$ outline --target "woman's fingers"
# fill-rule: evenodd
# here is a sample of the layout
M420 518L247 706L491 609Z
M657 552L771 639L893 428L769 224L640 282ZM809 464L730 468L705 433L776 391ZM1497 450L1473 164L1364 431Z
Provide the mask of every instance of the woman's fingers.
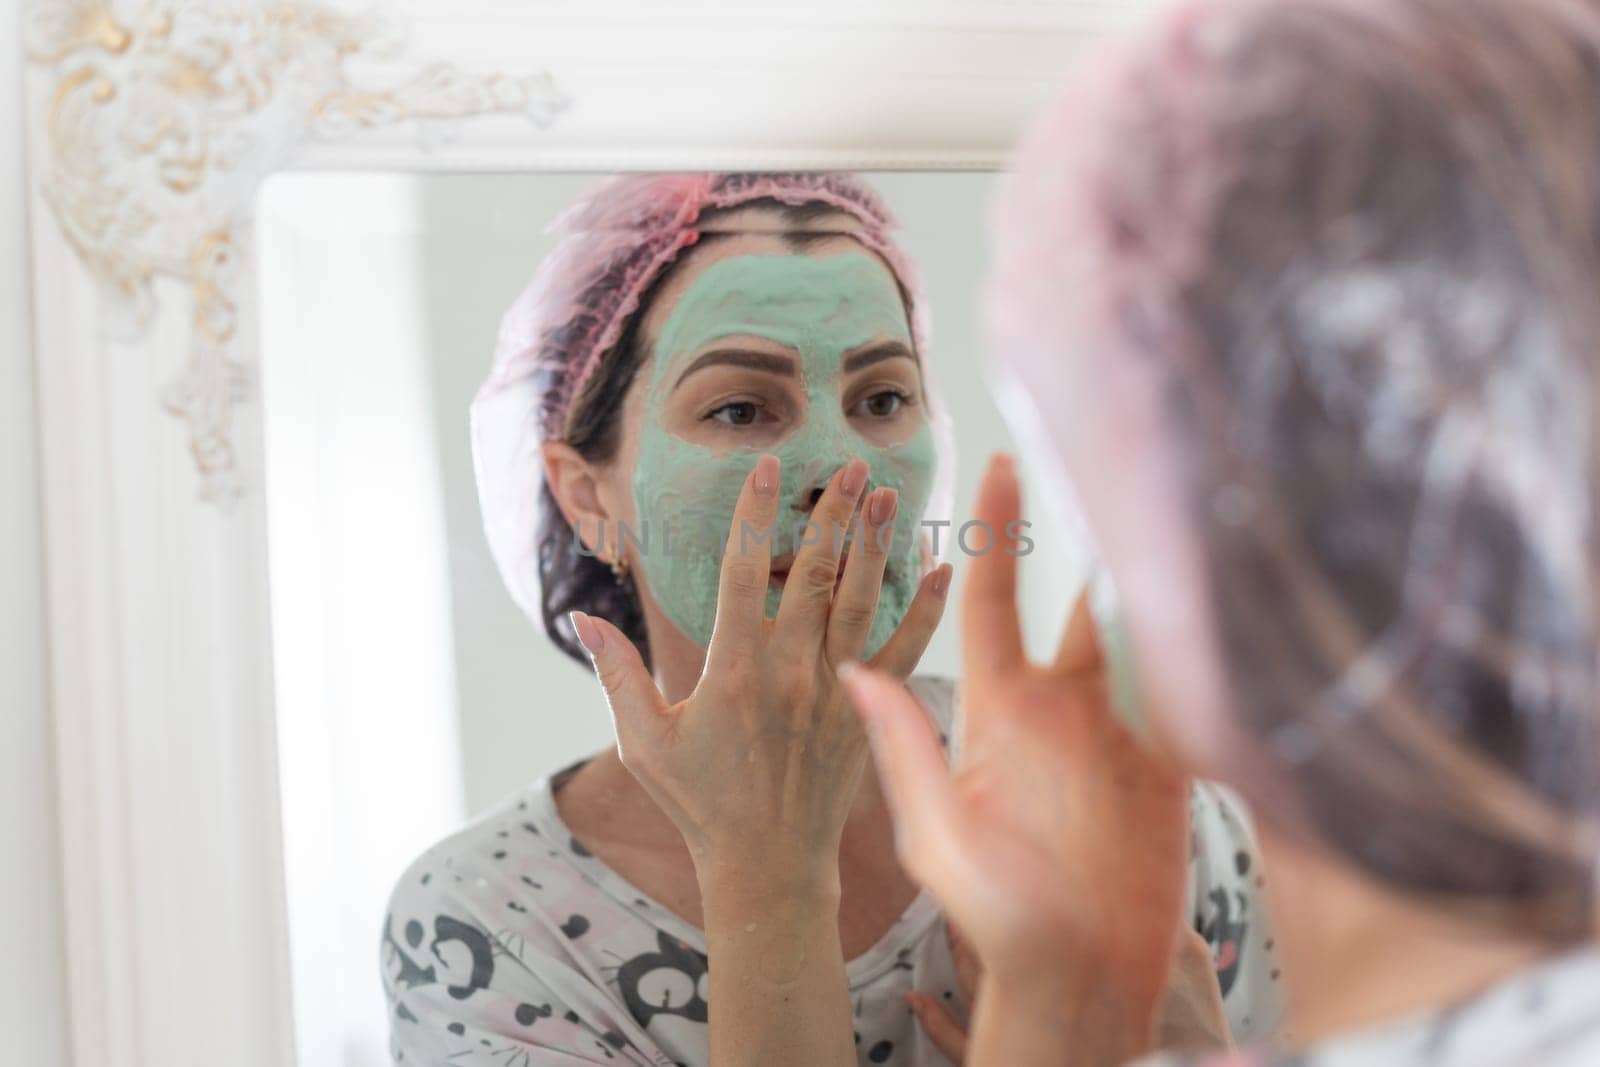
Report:
M1185 927L1179 933L1174 960L1158 1017L1158 1044L1164 1049L1212 1053L1228 1050L1231 1043L1227 1019L1210 946L1204 938L1191 928Z
M649 737L668 711L668 706L633 644L612 623L574 610L571 620L580 641L589 654L606 696L624 761L632 755L630 742L642 736Z
M845 535L857 503L867 485L868 465L859 459L850 462L833 477L812 510L807 530L807 542L798 552L787 578L776 621L775 636L781 641L795 640L820 650L829 618Z
M947 602L953 567L947 562L940 565L923 577L906 614L900 624L867 665L898 680L904 680L915 670L941 620Z
M965 1063L968 1041L966 1032L944 1005L930 995L920 992L907 993L907 1002L930 1041L946 1059L955 1064Z
M1055 674L1069 676L1100 670L1104 665L1103 653L1089 603L1087 586L1079 595L1063 634L1052 669Z
M848 663L840 671L840 679L865 725L882 785L896 824L897 847L909 873L926 885L930 872L939 878L948 874L941 859L951 856L960 815L951 787L949 770L936 732L917 699L898 681L871 669Z
M851 542L829 617L826 648L831 662L838 663L858 659L866 643L876 611L898 506L898 493L893 489L879 488L867 496L860 511L855 536Z
M1020 515L1020 489L1012 459L1000 454L991 459L979 491L975 518L986 525L993 535L986 550L977 553L969 567L964 596L962 618L964 664L967 674L990 673L1018 668L1026 662L1016 601L1017 558L1010 550L1016 541L1007 534Z
M772 526L777 513L781 466L777 457L763 454L748 477L735 508L721 570L716 616L708 658L713 663L721 659L752 656L762 634L772 552Z

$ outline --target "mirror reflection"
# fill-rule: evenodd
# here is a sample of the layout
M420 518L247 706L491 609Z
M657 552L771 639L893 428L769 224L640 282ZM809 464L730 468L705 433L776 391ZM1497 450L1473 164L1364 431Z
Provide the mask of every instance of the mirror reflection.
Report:
M977 318L990 174L276 176L258 203L275 661L297 1025L304 1063L701 1063L785 1011L788 1026L829 1026L827 997L758 997L737 979L743 966L800 990L826 987L841 967L861 1063L959 1063L977 968L960 935L894 859L894 825L834 667L861 658L909 679L948 748L959 741L957 622L944 608L971 559L1002 550L1020 559L1027 633L1055 634L1072 605L1033 592L1084 583L1089 557L1072 515L1045 510L999 524L974 495L988 455L1015 451L984 379ZM1281 1010L1245 819L1224 790L1196 786L1183 961L1201 980L1174 990L1167 1024L1178 1043L1269 1035ZM720 1033L707 1022L710 999L738 1006Z

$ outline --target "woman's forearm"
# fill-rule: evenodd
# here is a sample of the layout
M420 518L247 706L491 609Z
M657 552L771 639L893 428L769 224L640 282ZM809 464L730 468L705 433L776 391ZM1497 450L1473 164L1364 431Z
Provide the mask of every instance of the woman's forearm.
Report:
M702 896L709 955L708 981L710 1064L715 1067L850 1067L856 1063L851 1009L838 927L838 878L765 879L752 863L738 877L702 879Z
M1013 974L986 974L981 985L970 1035L967 1067L1068 1067L1117 1067L1151 1051L1153 1023L1150 1005L1133 1003L1102 978L1039 971Z

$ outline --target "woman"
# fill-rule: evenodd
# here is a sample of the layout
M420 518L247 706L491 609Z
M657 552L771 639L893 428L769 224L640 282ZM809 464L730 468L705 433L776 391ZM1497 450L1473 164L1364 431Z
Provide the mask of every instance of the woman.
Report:
M940 1064L960 1056L971 974L969 956L894 859L892 824L833 668L862 656L896 677L909 677L940 615L951 568L927 568L917 527L939 482L939 429L914 278L889 236L890 218L869 188L849 175L634 175L609 181L563 219L566 236L505 321L495 367L473 410L474 444L489 539L512 592L561 648L597 668L612 710L619 746L540 781L427 853L401 879L392 898L384 951L397 1061L431 1064L653 1063ZM1247 868L1249 839L1236 811L1212 789L1195 790L1191 905L1180 918L1212 935L1219 959L1191 932L1201 960L1176 984L1167 1024L1186 1039L1223 1038L1218 994L1246 1032L1270 1028L1275 1010ZM912 681L943 734L952 728L951 684L921 677Z
M1600 775L1595 437L1600 309L1600 9L1592 0L1210 0L1186 6L1077 80L1026 141L996 211L995 270L989 289L994 352L1039 404L1033 415L1074 486L1119 589L1159 754L1137 745L1107 712L1101 659L1081 616L1051 666L1029 665L1019 649L1012 568L1003 554L975 562L967 600L966 752L953 777L903 691L872 673L851 678L900 821L904 860L968 933L987 968L969 1062L976 1064L1119 1064L1148 1051L1171 939L1159 924L1108 926L1114 901L1143 900L1142 916L1177 906L1182 877L1172 846L1130 855L1118 846L1131 820L1170 842L1181 836L1183 774L1221 776L1257 802L1282 953L1298 976L1289 1004L1293 1045L1199 1062L1373 1067L1600 1063L1600 950L1593 945ZM978 514L1001 525L1019 508L1015 476L1003 461L991 470ZM1102 892L1061 895L1060 883L1091 864ZM1029 784L1065 782L1046 811Z

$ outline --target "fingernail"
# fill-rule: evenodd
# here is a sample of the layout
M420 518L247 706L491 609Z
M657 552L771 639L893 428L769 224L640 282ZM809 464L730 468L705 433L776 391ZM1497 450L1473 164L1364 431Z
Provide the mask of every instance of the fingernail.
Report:
M770 497L775 495L778 487L780 463L776 456L764 455L757 462L754 473L754 483L753 487L757 495L763 497Z
M934 571L929 584L931 590L934 594L943 597L947 592L950 584L952 569L948 564L943 564Z
M604 648L604 637L602 632L588 615L576 610L569 613L569 618L579 640L592 659Z
M868 508L868 517L873 525L882 526L892 520L898 512L898 495L895 490L888 488L876 490L870 500Z
M843 493L851 499L857 498L865 486L868 468L864 461L858 460L853 460L845 468L841 478L840 487Z

